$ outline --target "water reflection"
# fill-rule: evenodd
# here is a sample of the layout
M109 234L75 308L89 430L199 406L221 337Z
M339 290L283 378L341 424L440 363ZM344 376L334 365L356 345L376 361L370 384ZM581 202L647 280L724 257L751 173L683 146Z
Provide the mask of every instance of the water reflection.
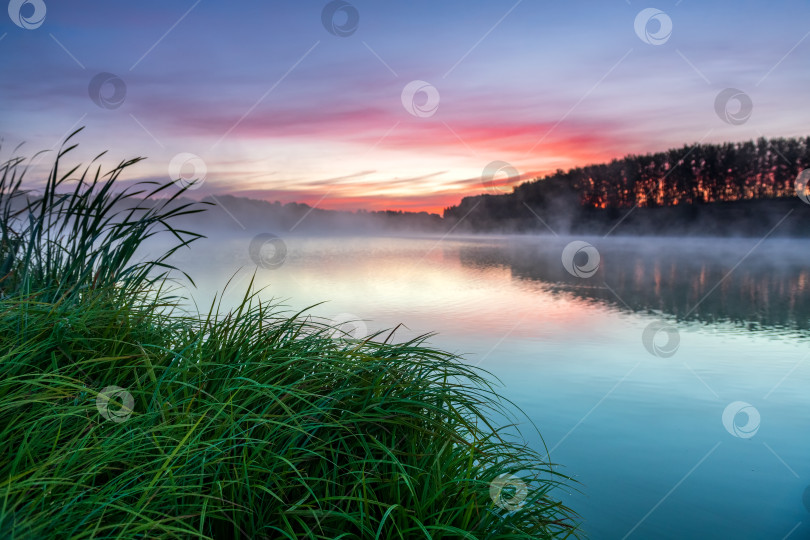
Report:
M810 406L806 341L790 337L810 336L809 241L757 240L656 240L502 237L283 237L287 250L282 266L262 269L250 256L251 232L209 239L173 256L173 262L191 273L198 287L189 289L204 310L233 276L223 303L229 308L238 305L250 280L266 300L277 298L294 311L319 303L313 314L337 322L361 318L371 331L396 328L398 341L433 331L431 345L463 355L463 360L488 370L505 384L506 393L540 428L547 446L536 437L528 442L535 448L545 448L583 488L566 501L582 514L590 538L621 538L634 529L633 538L765 538L790 532L806 515L804 505L810 506L807 411ZM600 266L591 278L575 278L562 266L562 250L574 240L586 241L598 249ZM739 434L723 411L739 411L751 405L762 419L749 427L740 412ZM721 440L723 444L680 485L679 480ZM739 330L721 321L766 331ZM661 497L677 485L677 491L663 503ZM807 522L790 537L806 533ZM683 519L698 512L701 519Z
M794 240L708 240L660 239L655 241L622 239L592 239L588 241L598 249L601 260L598 271L590 278L574 277L564 267L560 256L570 240L511 238L492 242L464 243L458 248L461 265L477 268L499 267L509 269L514 279L539 283L549 292L601 303L628 312L663 314L679 321L697 321L705 323L729 322L750 329L776 329L800 331L805 335L810 328L810 249L810 242Z

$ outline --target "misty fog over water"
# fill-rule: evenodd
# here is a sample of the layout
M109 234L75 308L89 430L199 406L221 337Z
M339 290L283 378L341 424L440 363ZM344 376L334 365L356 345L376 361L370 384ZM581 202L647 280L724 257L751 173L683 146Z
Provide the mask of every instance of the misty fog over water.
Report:
M203 312L230 279L222 300L223 308L238 304L253 276L261 298L278 300L290 313L315 305L310 314L334 322L355 337L402 324L394 336L401 339L435 331L431 343L462 355L465 361L489 370L503 381L505 395L516 402L538 426L553 460L582 483L581 492L565 497L581 514L592 537L682 538L697 537L767 538L787 533L808 516L802 497L810 481L810 430L808 425L810 362L806 362L810 312L810 241L778 238L724 239L520 236L282 236L256 250L255 234L245 232L207 238L169 260L191 274L198 287L186 289ZM564 252L575 241L594 249L579 249L565 265ZM542 449L543 441L532 439L530 443ZM598 265L588 258L598 253ZM707 509L697 517L694 508Z

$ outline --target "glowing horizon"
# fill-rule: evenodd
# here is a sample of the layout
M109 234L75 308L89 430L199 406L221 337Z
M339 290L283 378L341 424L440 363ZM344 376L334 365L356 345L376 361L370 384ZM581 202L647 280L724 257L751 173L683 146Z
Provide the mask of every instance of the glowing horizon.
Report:
M141 155L149 156L128 179L170 179L171 170L188 177L200 174L193 164L204 163L205 180L193 196L229 194L285 203L298 202L325 209L426 211L436 213L468 196L488 191L485 170L493 161L510 165L493 179L506 187L552 172L690 144L806 135L810 111L804 104L810 41L802 22L810 7L790 1L779 11L757 6L732 12L717 1L698 5L664 2L649 13L643 6L583 4L541 6L519 1L513 4L415 1L405 6L380 5L369 1L268 4L251 0L230 6L190 0L170 6L151 0L127 7L86 0L67 6L39 0L22 5L21 18L5 17L0 28L0 63L6 76L0 84L0 132L7 150L26 140L27 154L53 146L78 125L88 126L78 140L84 161L108 148L111 161ZM741 89L719 103L727 89Z

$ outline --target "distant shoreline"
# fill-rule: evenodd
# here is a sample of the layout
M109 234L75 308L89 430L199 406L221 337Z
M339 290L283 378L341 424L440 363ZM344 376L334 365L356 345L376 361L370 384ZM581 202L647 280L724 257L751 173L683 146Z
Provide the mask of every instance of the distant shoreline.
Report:
M528 206L517 208L506 218L495 220L489 218L485 208L482 214L472 212L460 217L441 217L436 214L396 212L351 212L314 209L305 205L284 205L232 196L219 196L217 205L211 206L202 214L185 218L186 225L212 229L218 232L253 230L272 232L281 236L308 234L349 235L356 234L432 234L447 235L480 234L528 234L614 236L756 237L771 236L777 237L810 238L810 206L796 197L773 199L718 202L660 207L617 208L603 209L580 207L562 212L540 213Z

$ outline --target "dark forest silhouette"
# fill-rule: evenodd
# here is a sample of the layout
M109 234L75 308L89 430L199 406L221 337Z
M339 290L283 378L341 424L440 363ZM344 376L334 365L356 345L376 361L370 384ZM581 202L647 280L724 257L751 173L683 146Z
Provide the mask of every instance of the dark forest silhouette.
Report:
M516 186L512 193L487 194L464 198L459 205L444 209L444 219L473 230L526 231L545 227L563 232L583 232L604 233L620 226L622 231L635 233L698 232L724 234L757 234L779 222L780 217L806 206L796 196L795 185L798 174L810 165L810 137L800 138L782 138L723 144L699 144L646 155L632 155L603 164L593 165L562 171ZM791 215L786 230L793 234L803 234L803 216Z

